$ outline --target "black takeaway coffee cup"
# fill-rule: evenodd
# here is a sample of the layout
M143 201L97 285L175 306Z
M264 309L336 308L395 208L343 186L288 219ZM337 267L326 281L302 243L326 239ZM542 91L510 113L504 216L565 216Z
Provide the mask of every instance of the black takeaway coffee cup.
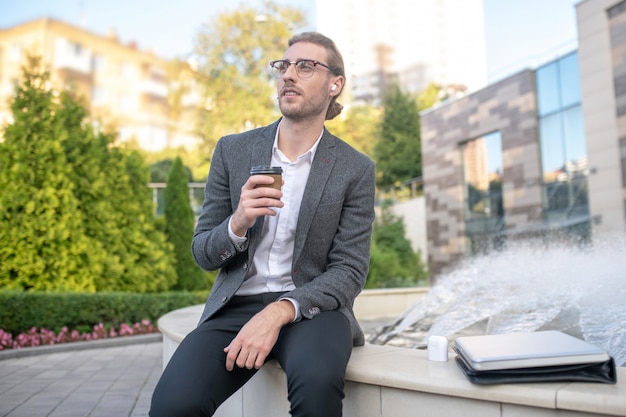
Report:
M257 185L257 187L262 186L272 187L280 191L282 184L282 167L266 166L256 166L251 169L250 175L265 175L270 176L274 178L274 183L271 184Z

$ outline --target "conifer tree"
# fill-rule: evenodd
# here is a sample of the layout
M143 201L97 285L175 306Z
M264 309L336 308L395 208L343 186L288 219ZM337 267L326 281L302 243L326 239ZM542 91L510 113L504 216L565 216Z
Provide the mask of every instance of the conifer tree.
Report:
M173 243L176 262L176 270L178 281L174 288L180 290L195 290L206 289L210 286L207 274L202 269L198 267L191 254L191 241L193 236L195 217L190 204L188 181L188 174L179 156L174 161L168 175L166 187L164 191L165 207L164 211L166 222L165 228L169 243Z
M398 86L394 86L386 97L384 103L384 114L378 141L374 148L374 156L377 166L377 185L384 187L422 175L420 118L416 100L409 95L402 92Z
M5 128L4 142L0 143L0 256L0 288L17 289L95 291L97 278L102 271L102 258L96 242L84 233L80 204L74 193L74 184L71 179L71 169L64 146L69 137L56 115L58 107L57 97L47 87L48 75L38 59L32 57L28 66L24 70L24 78L12 103L13 123Z
M33 65L37 60L32 57L30 66L25 69L24 83L18 90L13 106L14 122L5 130L5 142L0 145L0 188L4 191L0 197L0 240L18 242L16 246L3 246L0 250L0 288L79 291L127 291L140 292L168 290L175 281L171 246L156 228L150 193L146 186L149 172L138 155L114 146L112 134L95 133L86 121L86 111L69 92L57 93L47 88L47 74ZM69 248L65 257L58 256L55 246L62 244L41 237L41 231L57 229L63 243ZM46 213L45 219L32 213L33 208ZM39 201L40 193L45 193L44 201ZM55 205L52 212L48 207L52 201Z

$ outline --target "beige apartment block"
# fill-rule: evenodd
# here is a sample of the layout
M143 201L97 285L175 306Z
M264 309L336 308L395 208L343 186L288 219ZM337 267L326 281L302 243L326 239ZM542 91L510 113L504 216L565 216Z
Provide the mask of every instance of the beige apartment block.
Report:
M183 117L179 107L174 109L170 99L170 90L176 86L171 74L173 63L159 57L148 51L140 51L134 43L122 44L114 33L102 36L54 19L44 18L0 30L0 123L11 123L10 101L21 78L22 66L26 64L28 55L40 56L50 72L52 84L56 89L72 88L84 99L94 123L104 128L113 129L121 141L135 140L142 149L156 151L169 146L191 146L196 142L191 121Z

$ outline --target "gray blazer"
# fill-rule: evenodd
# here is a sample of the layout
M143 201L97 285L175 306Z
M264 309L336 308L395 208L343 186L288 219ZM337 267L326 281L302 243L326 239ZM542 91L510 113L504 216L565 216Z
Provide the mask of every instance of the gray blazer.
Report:
M357 151L325 129L315 155L301 205L296 231L292 268L292 278L296 288L285 295L298 301L303 319L312 319L322 311L337 310L344 314L350 322L355 347L364 344L364 335L353 313L354 300L364 286L369 266L370 242L374 218L375 180L375 169L373 161ZM264 218L260 217L248 232L247 245L239 252L228 236L228 220L238 205L242 187L248 178L251 166L269 164L278 124L277 120L271 125L220 139L215 149L205 190L205 199L192 240L192 253L198 265L207 270L220 270L204 309L200 323L208 319L231 299L242 283L259 242Z

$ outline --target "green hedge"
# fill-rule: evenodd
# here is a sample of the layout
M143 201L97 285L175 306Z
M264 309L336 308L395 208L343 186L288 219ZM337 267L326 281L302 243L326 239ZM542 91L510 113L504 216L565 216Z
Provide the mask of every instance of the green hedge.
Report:
M95 324L103 323L107 328L111 326L118 327L123 323L131 325L142 320L150 320L155 326L159 317L170 311L187 306L204 303L209 292L170 292L149 294L112 292L106 293L55 293L33 292L0 292L0 328L14 335L27 331L33 327L44 328L58 332L65 325L70 330L86 331L92 329Z

